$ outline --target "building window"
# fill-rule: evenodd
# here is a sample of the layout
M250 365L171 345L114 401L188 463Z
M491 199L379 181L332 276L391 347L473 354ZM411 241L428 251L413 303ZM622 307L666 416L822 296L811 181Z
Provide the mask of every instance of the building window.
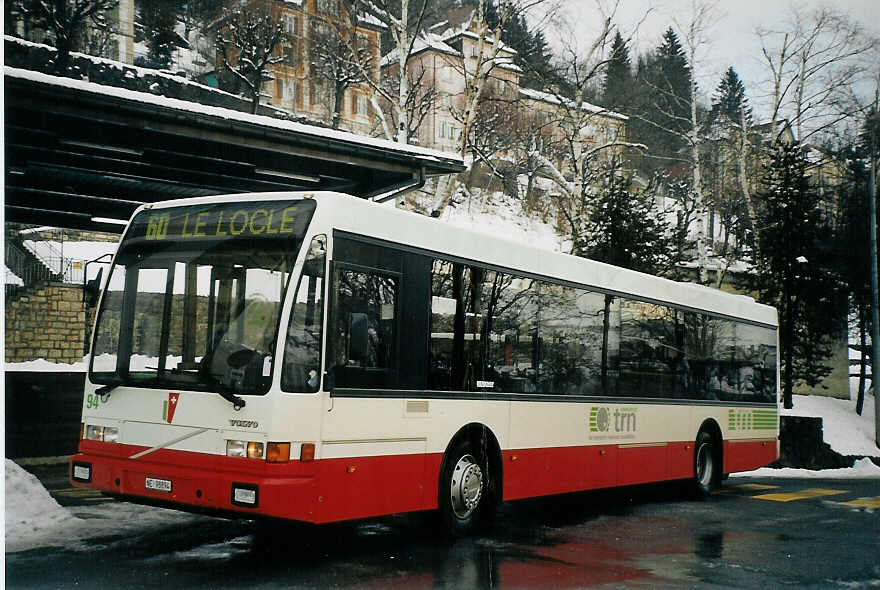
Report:
M283 17L284 27L285 32L289 37L294 38L299 36L299 19L295 17L288 15Z
M359 116L366 117L368 114L367 99L365 96L355 95L355 114Z
M316 7L318 12L331 13L335 13L339 11L339 0L316 0Z

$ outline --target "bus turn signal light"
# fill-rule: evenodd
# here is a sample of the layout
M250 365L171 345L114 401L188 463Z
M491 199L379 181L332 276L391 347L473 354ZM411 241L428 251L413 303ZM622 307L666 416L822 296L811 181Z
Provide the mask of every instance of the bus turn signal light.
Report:
M290 458L290 450L291 444L288 442L269 442L266 451L266 461L272 463L279 463L288 462Z
M315 443L303 443L301 446L300 461L313 461L315 454Z

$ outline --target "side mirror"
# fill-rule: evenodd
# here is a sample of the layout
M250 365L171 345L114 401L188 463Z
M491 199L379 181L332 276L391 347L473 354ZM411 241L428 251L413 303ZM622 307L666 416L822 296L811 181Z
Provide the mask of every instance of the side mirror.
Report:
M103 274L103 268L99 268L98 274L95 278L88 280L83 289L83 302L89 307L94 307L97 303L100 294L102 274Z
M348 359L354 361L362 362L367 359L368 347L369 342L368 333L368 321L366 313L349 313L349 342Z

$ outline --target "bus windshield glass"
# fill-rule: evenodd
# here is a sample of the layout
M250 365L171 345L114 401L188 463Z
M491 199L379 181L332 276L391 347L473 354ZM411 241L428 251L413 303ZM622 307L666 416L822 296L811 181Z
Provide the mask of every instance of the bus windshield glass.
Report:
M268 390L275 361L274 356L281 307L295 260L315 207L314 200L206 204L167 209L144 210L135 217L120 247L106 286L96 326L90 370L91 381L99 384L230 392L234 394L262 394Z

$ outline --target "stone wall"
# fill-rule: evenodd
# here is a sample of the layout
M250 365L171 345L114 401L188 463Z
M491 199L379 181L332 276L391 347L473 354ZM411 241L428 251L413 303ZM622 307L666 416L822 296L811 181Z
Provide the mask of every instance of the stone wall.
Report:
M5 333L5 359L6 363L27 361L42 358L58 363L72 363L81 360L84 354L84 343L86 331L86 310L82 300L82 287L57 283L50 283L43 286L33 287L20 292L15 298L6 302Z

